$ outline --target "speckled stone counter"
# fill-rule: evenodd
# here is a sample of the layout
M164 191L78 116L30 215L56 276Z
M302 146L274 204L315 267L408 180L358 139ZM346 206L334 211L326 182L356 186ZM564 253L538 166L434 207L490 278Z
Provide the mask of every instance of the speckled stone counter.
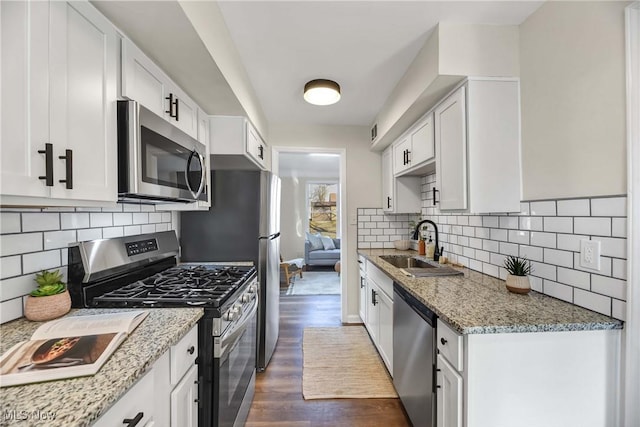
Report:
M198 308L177 308L173 309L150 309L147 317L120 346L95 376L60 380L42 383L0 388L0 426L14 425L19 426L73 427L89 426L111 407L150 367L156 360L191 329L203 315L203 310ZM29 339L41 322L31 322L25 319L19 319L0 326L0 350L2 354L18 342ZM122 311L117 309L82 309L72 311L69 316L86 315Z
M416 251L402 251L390 249L361 249L357 252L364 256L395 281L401 285L445 321L459 332L465 334L590 330L621 329L623 323L617 320L533 291L525 295L514 294L507 291L504 281L466 268L458 268L465 274L461 276L451 276L418 278L408 277L397 268L379 258L382 255L416 255Z

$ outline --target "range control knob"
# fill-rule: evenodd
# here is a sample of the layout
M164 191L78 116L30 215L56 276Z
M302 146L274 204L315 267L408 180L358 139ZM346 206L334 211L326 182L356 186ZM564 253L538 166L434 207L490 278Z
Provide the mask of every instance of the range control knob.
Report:
M257 292L258 286L254 284L249 286L248 291L249 293L253 294Z
M243 294L241 298L241 302L243 303L247 303L251 301L255 298L255 294L248 292L244 294Z
M236 318L241 316L243 312L242 306L240 303L236 303L231 310L236 313Z
M233 321L237 318L238 314L237 310L234 309L236 308L232 308L227 311L223 317L224 320L229 321Z

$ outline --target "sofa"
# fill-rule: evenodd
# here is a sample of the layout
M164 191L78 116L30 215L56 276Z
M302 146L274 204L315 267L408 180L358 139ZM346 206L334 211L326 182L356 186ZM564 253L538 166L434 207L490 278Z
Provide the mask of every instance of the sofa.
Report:
M336 249L319 249L313 250L309 240L305 240L304 262L306 266L334 266L340 259L340 239L332 239Z

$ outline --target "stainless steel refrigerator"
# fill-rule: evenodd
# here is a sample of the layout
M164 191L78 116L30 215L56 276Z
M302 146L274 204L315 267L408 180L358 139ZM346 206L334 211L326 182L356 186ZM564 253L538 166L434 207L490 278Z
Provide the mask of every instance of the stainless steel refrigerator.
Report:
M279 331L279 291L280 237L280 178L269 172L238 170L215 170L211 172L212 206L209 211L181 212L180 224L181 262L214 262L253 261L258 271L258 278L260 283L258 317L257 356L257 368L260 372L266 368L276 347Z

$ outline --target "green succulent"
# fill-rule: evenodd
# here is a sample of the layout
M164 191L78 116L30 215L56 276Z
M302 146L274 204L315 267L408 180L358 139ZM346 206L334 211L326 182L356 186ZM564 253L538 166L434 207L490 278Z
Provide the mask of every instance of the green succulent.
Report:
M37 297L49 296L59 294L65 291L66 287L64 282L62 280L62 275L59 270L51 271L45 270L35 276L35 280L39 286L29 294L32 296Z
M505 258L504 264L504 268L511 274L515 276L525 276L529 275L533 271L531 263L528 259L510 255Z

